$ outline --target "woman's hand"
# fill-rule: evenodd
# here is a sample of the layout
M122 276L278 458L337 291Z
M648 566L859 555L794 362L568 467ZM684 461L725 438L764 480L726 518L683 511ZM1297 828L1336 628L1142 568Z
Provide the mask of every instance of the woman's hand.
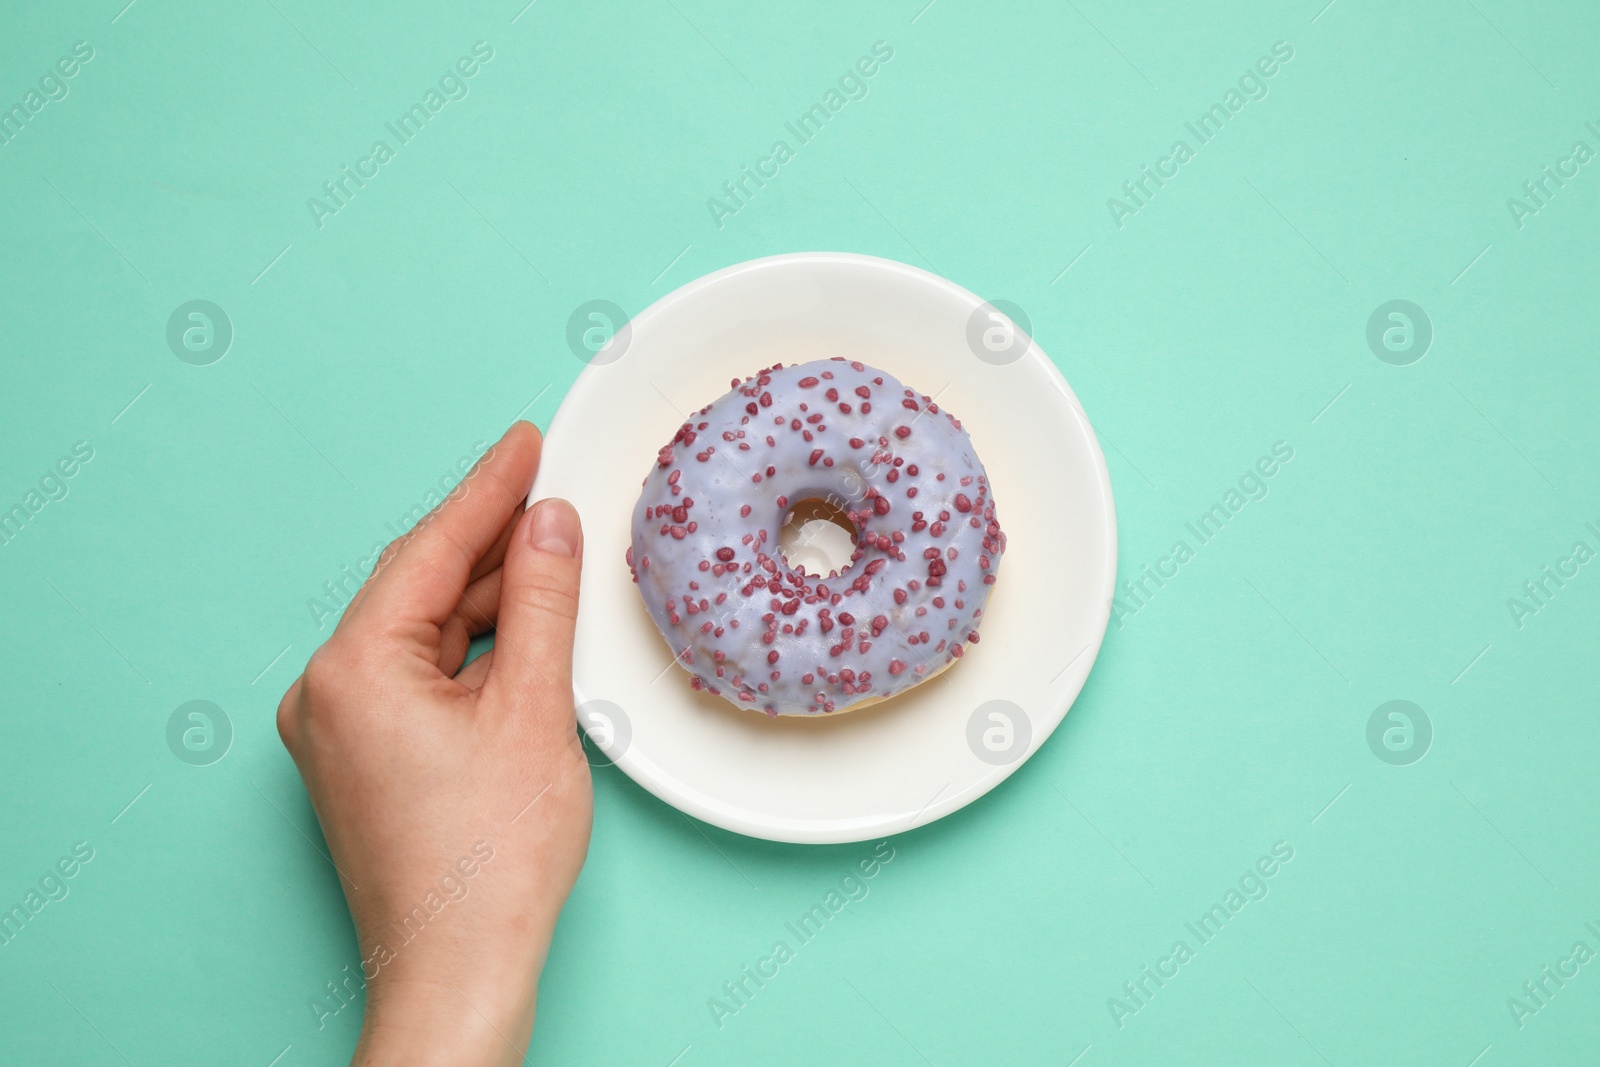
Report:
M571 666L582 544L578 515L566 501L546 499L524 514L522 504L538 465L542 437L533 425L518 421L436 510L387 550L336 628L283 698L278 711L278 731L305 780L354 919L367 986L366 1014L355 1064L520 1064L532 1030L537 984L560 909L575 883L589 843L593 802L589 769L575 730ZM495 628L496 647L462 671L470 637Z

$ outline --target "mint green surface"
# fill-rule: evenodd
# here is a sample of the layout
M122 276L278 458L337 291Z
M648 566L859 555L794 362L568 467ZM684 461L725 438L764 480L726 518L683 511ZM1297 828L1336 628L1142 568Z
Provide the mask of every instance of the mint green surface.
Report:
M1572 160L1561 189L1540 169L1600 148L1600 8L1494 0L1277 4L936 3L748 5L705 0L319 5L297 0L9 4L0 22L0 107L10 108L82 40L94 55L0 152L0 510L20 504L80 441L94 453L1 549L0 909L19 903L78 841L94 855L0 951L0 1063L337 1065L353 1048L358 1007L318 1024L309 1004L358 952L304 789L272 726L277 699L332 627L308 607L520 413L545 427L582 365L566 346L567 317L584 300L612 299L632 313L705 272L774 252L836 248L905 260L1022 307L1100 430L1117 495L1122 578L1138 580L1184 540L1192 555L1162 587L1124 596L1088 685L1062 727L1017 775L969 809L891 841L895 858L807 945L785 930L873 849L779 847L690 822L611 768L598 770L596 836L546 971L530 1063L571 1064L1577 1064L1600 1058L1600 962L1573 960L1574 942L1600 953L1597 616L1600 599L1600 372L1596 359L1600 162ZM224 708L235 734L221 761L192 767L167 748L167 717L197 698ZM225 359L196 367L168 349L168 316L196 298L224 308L235 334ZM1434 337L1420 362L1391 366L1367 346L1368 316L1394 298L1425 309ZM1368 717L1395 698L1421 706L1434 735L1421 761L1392 766L1368 748ZM385 129L480 40L494 54L408 145ZM894 54L806 145L785 130L881 40ZM1280 441L1294 454L1208 544L1186 529ZM1187 929L1280 841L1294 854L1207 944ZM1293 53L1206 145L1186 129L1278 43ZM306 201L382 138L394 154L320 229ZM707 1002L781 940L795 958L719 1027ZM793 157L720 226L708 201L781 138ZM1107 203L1183 139L1193 155L1131 215ZM1122 992L1181 939L1193 957L1139 1002Z

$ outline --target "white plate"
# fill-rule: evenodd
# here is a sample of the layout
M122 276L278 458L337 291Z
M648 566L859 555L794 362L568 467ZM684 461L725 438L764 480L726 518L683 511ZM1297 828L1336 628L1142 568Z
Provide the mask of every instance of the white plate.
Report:
M1094 663L1106 628L1115 576L1115 516L1109 477L1093 429L1055 365L1023 334L1004 359L1008 325L975 295L939 277L900 263L852 254L810 253L776 256L732 266L683 286L646 309L581 373L552 421L532 498L560 495L574 502L583 519L586 542L574 669L575 695L590 735L625 772L655 796L698 818L744 835L796 843L850 843L898 833L955 811L999 784L1045 741L1067 712ZM963 421L987 470L1008 544L975 647L941 676L879 705L839 716L771 719L691 688L644 608L625 562L632 508L658 451L689 413L727 392L730 382L766 366L834 356L863 361L932 396Z

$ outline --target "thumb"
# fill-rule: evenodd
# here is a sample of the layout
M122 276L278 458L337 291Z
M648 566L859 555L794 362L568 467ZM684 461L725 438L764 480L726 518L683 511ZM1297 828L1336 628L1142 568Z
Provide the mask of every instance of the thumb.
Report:
M503 566L494 658L483 691L501 696L513 709L570 718L572 714L572 655L577 614L583 539L579 517L570 503L556 497L537 502L522 518L508 544Z

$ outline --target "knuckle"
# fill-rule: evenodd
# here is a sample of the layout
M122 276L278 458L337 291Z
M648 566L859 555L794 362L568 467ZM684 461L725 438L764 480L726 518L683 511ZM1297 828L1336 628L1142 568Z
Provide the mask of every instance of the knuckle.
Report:
M558 619L567 624L575 624L578 614L579 599L575 584L568 582L548 573L535 573L521 583L517 597L522 606L534 615Z
M527 495L527 487L515 485L508 479L499 466L486 463L490 456L486 455L474 470L474 480L480 479L492 483L492 489L507 500L514 502L520 500Z
M298 736L298 723L299 693L301 683L297 682L280 701L276 714L276 728L281 741L286 749L293 753Z
M363 668L361 658L336 637L317 649L310 658L303 674L302 684L305 706L312 711L338 701L348 690L353 678L357 677Z
M448 548L456 554L459 562L469 570L474 563L476 554L449 526L440 524L431 528L427 535L429 541Z
M375 577L389 566L401 550L408 535L403 535L389 543L381 552L373 568L371 577Z
M410 521L411 525L389 543L380 554L372 575L374 575L393 562L406 548L409 544L423 534L430 526L436 510L421 512L419 508L414 508L402 518L401 522Z
M414 522L412 528L398 535L387 544L380 555L379 560L379 566L390 563L401 551L415 533L416 525Z

